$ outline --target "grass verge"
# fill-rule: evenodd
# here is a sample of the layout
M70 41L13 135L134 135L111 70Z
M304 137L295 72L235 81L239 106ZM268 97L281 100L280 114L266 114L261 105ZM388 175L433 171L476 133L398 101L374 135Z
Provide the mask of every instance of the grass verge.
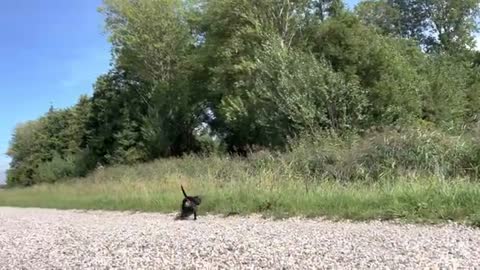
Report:
M273 217L304 216L311 217L322 216L333 219L344 219L361 220L380 219L384 220L399 219L411 222L421 222L434 223L448 221L464 222L476 226L480 226L480 183L460 179L442 180L437 177L405 177L390 181L384 180L373 183L343 183L328 181L305 182L293 175L279 180L276 173L267 168L253 172L246 167L238 166L240 161L219 161L212 164L212 159L189 158L179 160L161 161L129 167L125 166L114 167L95 172L87 178L54 184L43 184L28 188L13 188L0 191L0 206L37 207L67 209L92 209L170 212L178 211L182 197L179 185L183 183L188 193L203 195L200 213L227 214L242 214L259 213ZM203 167L198 164L200 160L216 166Z

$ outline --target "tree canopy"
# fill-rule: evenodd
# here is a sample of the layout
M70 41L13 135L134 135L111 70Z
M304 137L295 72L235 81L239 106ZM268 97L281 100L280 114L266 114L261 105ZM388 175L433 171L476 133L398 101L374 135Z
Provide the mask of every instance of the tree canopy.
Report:
M474 50L474 37L479 28L480 0L364 0L351 12L341 0L105 0L99 10L105 17L106 27L112 47L112 69L107 73L99 76L94 86L93 96L81 96L76 105L65 109L52 108L41 118L17 125L7 154L13 158L7 179L9 185L30 185L41 182L53 182L67 177L82 176L100 165L129 164L191 153L209 153L216 150L245 155L255 145L283 151L291 138L309 131L322 130L361 133L371 128L408 124L419 120L426 121L437 127L449 130L478 123L480 114L480 53Z

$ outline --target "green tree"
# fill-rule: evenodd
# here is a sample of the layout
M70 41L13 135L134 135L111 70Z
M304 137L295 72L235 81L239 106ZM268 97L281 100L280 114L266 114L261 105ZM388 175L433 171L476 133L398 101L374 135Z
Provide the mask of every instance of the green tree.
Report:
M141 118L146 112L146 102L141 98L148 90L143 91L143 85L133 80L129 80L128 76L125 72L115 71L111 72L98 78L94 88L94 93L92 98L91 113L87 124L88 130L88 146L94 158L99 162L104 164L121 163L130 163L145 160L144 147L141 140Z
M40 146L38 138L43 124L40 120L31 121L17 125L13 134L7 154L13 159L10 164L10 168L7 173L7 185L24 185L28 186L33 184L34 182L33 176L36 168L43 157L40 152Z
M198 26L189 24L197 20L198 12L198 3L194 1L166 0L144 0L135 2L124 0L106 0L101 10L107 17L107 26L115 53L116 69L129 73L129 80L135 80L139 85L130 87L142 91L136 91L138 97L130 96L131 99L142 101L144 110L141 115L141 124L126 124L130 130L140 130L139 140L129 131L123 130L123 145L129 145L136 141L141 141L148 153L148 158L156 158L160 156L177 155L191 151L197 151L197 145L193 131L198 124L198 119L205 106L205 84L198 79L202 77L203 66L199 65L194 53L201 34ZM123 119L127 122L132 121L132 117Z
M193 44L193 40L186 18L186 8L182 0L142 0L138 1L122 0L105 0L100 10L106 17L106 26L113 48L116 65L122 69L130 69L139 75L141 79L159 82L167 82L175 78L175 74L181 70L181 65L185 56Z
M341 0L315 0L317 1L312 1L313 3L313 7L315 8L316 12L320 18L321 22L325 20L329 17L333 17L338 16L344 12L345 10L345 6L343 1Z
M470 83L469 74L470 76L469 68L466 63L458 62L454 57L446 56L432 56L425 63L422 73L428 80L428 84L425 89L423 101L423 119L433 122L446 127L454 127L463 124L469 109L467 97L469 91Z
M436 40L430 40L430 47L434 50L446 51L452 53L470 49L475 47L475 42L473 34L479 30L478 22L480 11L480 0L429 0L427 3L427 10L428 18L431 22L431 26L434 30L436 34Z
M384 125L419 117L421 113L421 94L425 84L424 79L418 73L418 64L423 62L424 55L411 42L401 39L383 36L363 24L354 16L348 14L328 20L319 26L312 41L312 50L315 54L331 63L334 70L345 74L351 80L359 80L360 86L366 89L369 103L367 111L369 116L368 125Z
M82 176L99 164L129 164L191 153L210 152L220 148L245 153L248 148L256 145L284 150L290 138L316 129L328 129L340 133L362 132L373 127L382 127L422 119L443 128L471 126L480 119L480 53L472 51L473 42L472 35L478 27L479 0L366 0L357 6L356 14L346 10L342 0L105 0L100 10L106 17L106 27L112 46L112 70L97 78L92 97L82 96L72 108L50 110L38 119L18 126L13 134L8 153L12 158L11 168L8 172L8 183L12 185L30 185L41 182L53 182L73 176Z
M386 33L395 35L404 38L414 38L424 46L427 51L434 52L447 52L454 54L468 50L474 47L474 42L473 35L478 29L478 25L477 21L480 14L480 0L424 0L420 1L414 0L369 0L360 3L356 8L356 12L363 21L377 27Z
M214 0L206 2L205 11L202 22L202 29L204 33L205 40L199 51L200 58L203 64L209 72L208 81L209 96L208 102L216 118L212 123L213 129L226 139L229 149L238 148L240 144L244 144L245 138L253 136L258 131L252 132L251 121L244 118L243 122L235 121L235 127L226 112L232 110L230 100L242 99L254 83L253 79L250 75L256 67L256 57L263 45L268 39L267 33L273 34L279 37L280 46L287 48L300 47L305 46L308 34L318 22L319 18L315 16L311 1L304 0L294 1L261 1L245 0L237 1L229 0L225 1Z
M8 172L8 183L11 185L31 185L35 183L48 181L53 182L66 176L75 176L74 164L75 162L73 154L68 147L74 145L79 145L76 141L78 134L69 133L68 124L73 109L56 110L52 106L47 114L37 120L28 122L16 128L8 153L12 159L11 168Z
M303 132L318 129L333 129L339 131L361 127L367 102L365 91L360 87L357 81L346 81L342 74L334 72L326 61L318 61L312 54L293 49L283 47L280 37L273 36L263 45L256 58L255 68L250 75L253 81L252 86L242 95L225 99L223 108L229 125L234 128L235 140L234 144L238 146L259 144L258 145L274 147L282 147L286 145L289 137L297 135Z
M83 151L86 146L87 142L87 126L91 111L91 100L85 95L81 95L76 105L69 110L68 111L66 128L63 132L68 139L67 144L67 154L76 155Z

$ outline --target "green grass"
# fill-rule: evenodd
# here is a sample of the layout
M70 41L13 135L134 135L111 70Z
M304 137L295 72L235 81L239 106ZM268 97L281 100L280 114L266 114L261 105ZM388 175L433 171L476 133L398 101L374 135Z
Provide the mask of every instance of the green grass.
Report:
M39 207L65 209L87 209L130 210L164 212L178 211L181 198L180 184L184 185L188 193L203 195L200 213L227 214L235 213L239 214L260 213L267 216L282 217L290 216L325 217L333 219L344 219L361 220L380 219L384 220L399 219L411 222L442 222L450 220L480 226L480 183L459 179L443 180L439 177L421 177L417 176L403 177L388 181L344 183L334 182L330 180L306 180L289 170L280 172L281 164L258 167L249 166L247 161L217 157L205 158L188 157L183 159L164 160L133 166L120 166L97 171L88 177L55 184L43 184L28 188L13 188L0 191L0 206Z

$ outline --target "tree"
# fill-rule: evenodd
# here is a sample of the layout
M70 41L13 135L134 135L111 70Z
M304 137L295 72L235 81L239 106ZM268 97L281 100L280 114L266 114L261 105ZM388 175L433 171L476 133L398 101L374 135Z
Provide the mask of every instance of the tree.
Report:
M10 164L10 168L7 173L7 185L23 185L28 186L33 184L34 182L33 176L36 168L43 157L40 152L40 143L38 137L43 124L40 120L30 121L16 126L7 154L13 159Z
M67 121L66 127L64 131L66 137L68 138L67 143L67 154L72 155L76 155L83 151L87 144L87 127L88 121L90 117L91 111L91 101L86 95L82 95L75 106L68 110Z
M112 45L112 70L98 77L92 97L82 96L74 107L62 109L50 108L46 114L15 129L8 153L13 159L8 175L9 184L30 185L41 182L54 182L65 178L84 175L98 164L129 164L191 153L210 153L214 144L228 151L245 154L250 147L258 145L272 149L287 149L291 137L319 129L332 130L336 133L363 133L368 129L425 120L436 126L452 130L478 122L480 114L480 54L472 50L472 35L478 27L474 20L478 18L479 0L364 0L356 9L356 15L345 9L342 0L105 0L100 11L106 16L106 26Z
M423 99L423 109L422 118L445 127L457 127L463 123L469 108L467 97L469 89L469 68L466 63L459 62L453 57L445 55L439 56L436 55L429 58L422 69L422 73L428 82L425 88Z
M427 0L427 17L431 22L430 26L434 31L436 39L434 40L430 39L426 45L430 46L431 50L437 50L453 53L470 49L475 48L475 42L473 34L479 30L479 27L477 21L479 19L480 11L480 0Z
M22 125L17 126L7 154L12 158L11 167L8 173L8 181L9 185L31 185L35 183L47 181L53 182L64 176L75 176L73 155L69 152L69 145L75 145L76 136L71 136L67 129L69 116L71 115L71 109L57 110L51 107L47 114L37 120L28 122Z
M345 74L349 80L358 80L361 87L366 88L369 104L366 114L369 116L368 125L388 125L400 121L404 121L418 117L421 113L421 93L425 82L418 72L417 68L418 64L423 62L423 56L419 49L409 42L395 38L382 36L360 22L355 16L348 15L330 19L319 26L312 41L312 50L319 58L323 58L330 62L334 70Z
M474 48L474 43L473 34L479 30L477 21L480 14L480 0L424 0L420 1L416 0L369 0L360 3L356 8L356 13L365 23L376 26L385 33L390 34L404 38L411 38L416 39L428 52L446 52L454 54Z
M286 146L289 137L308 131L319 129L332 129L338 131L350 130L361 127L367 102L365 91L359 86L358 81L347 81L341 73L335 73L326 61L319 61L310 53L303 52L292 48L283 47L280 37L273 35L259 52L256 58L255 67L250 76L254 82L248 90L241 96L229 97L224 100L224 111L229 125L233 128L235 136L230 137L230 143L239 146L259 145L277 148Z
M142 84L128 79L127 73L118 71L110 71L112 72L99 77L96 82L91 106L91 113L87 123L88 133L88 147L98 162L105 164L124 163L130 163L145 160L145 155L141 138L141 118L146 112L146 105L141 98L145 94L142 90ZM128 152L133 155L127 155Z
M321 21L325 20L329 17L334 17L338 16L343 12L345 11L345 6L343 1L341 0L317 0L315 1L311 1L313 2L313 6L316 10L316 14L319 16Z
M243 122L235 121L234 127L227 114L234 105L229 100L243 99L254 82L250 74L256 67L255 59L262 46L269 38L267 34L273 34L279 37L280 46L287 48L300 47L305 45L308 33L319 20L312 9L311 1L304 0L264 1L243 0L239 1L227 0L228 1L213 0L206 3L204 17L202 24L205 40L199 50L200 59L209 72L208 81L209 96L208 102L215 118L211 123L212 127L221 137L225 137L230 150L244 146L245 138L253 136L258 131L253 131L249 125L253 123L253 119Z
M186 21L186 9L182 0L143 0L139 1L121 0L105 0L100 10L106 17L106 27L109 33L117 66L123 69L129 69L136 72L141 79L159 82L167 82L173 79L179 70L184 58L194 41L190 33L190 29Z
M106 15L107 26L115 53L116 71L128 73L128 80L136 81L137 85L127 82L131 85L129 93L136 89L137 97L129 95L131 99L143 102L144 111L141 115L141 123L135 124L126 124L131 129L138 130L140 139L136 139L133 133L123 130L123 135L134 141L140 140L146 149L148 158L156 158L160 156L179 155L191 151L197 151L197 144L192 133L205 106L204 100L206 95L203 81L195 85L202 76L203 67L199 66L193 53L196 49L199 36L198 27L188 24L195 21L198 14L198 3L194 1L168 0L141 1L115 0L106 0L101 11ZM127 117L125 121L138 122ZM132 144L123 139L123 145Z

